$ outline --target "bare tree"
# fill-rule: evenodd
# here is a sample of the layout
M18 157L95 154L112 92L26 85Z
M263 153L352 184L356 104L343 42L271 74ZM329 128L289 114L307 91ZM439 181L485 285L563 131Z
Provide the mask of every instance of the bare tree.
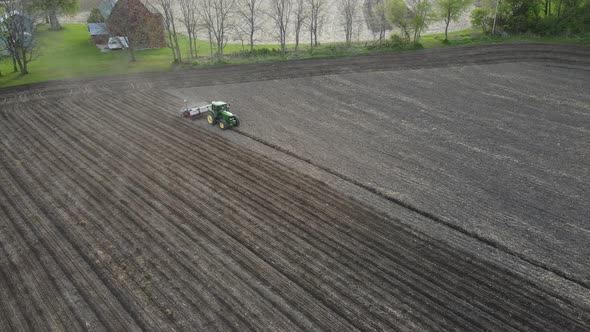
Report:
M244 52L245 54L245 43L250 40L250 31L246 22L236 22L232 27L232 39L235 40L239 40L241 44L243 54ZM253 48L252 49L251 47L250 52L252 52Z
M213 35L211 26L209 23L205 23L205 27L206 27L208 33L208 37L210 53L210 58L213 58L214 48Z
M202 15L208 30L211 45L214 37L216 44L216 51L218 60L221 60L223 56L223 51L227 41L227 32L231 30L232 22L236 0L204 0L202 10Z
M306 6L306 0L295 0L294 18L295 40L296 44L295 49L297 52L300 41L300 36L302 28L306 21L308 17Z
M207 30L208 41L209 41L210 58L213 58L213 53L214 49L213 42L213 36L211 23L213 20L213 12L212 8L208 6L207 0L203 0L203 1L199 10L199 14L201 23L200 26Z
M201 4L196 0L178 0L179 2L183 18L181 20L185 27L186 28L189 41L189 62L193 62L193 58L197 58L197 32L199 19L198 6Z
M238 13L244 21L244 25L240 25L240 29L245 28L249 34L249 38L250 52L252 52L254 48L254 35L257 30L260 30L259 13L261 12L262 0L238 0Z
M156 10L163 16L168 38L169 44L170 49L171 47L174 62L182 63L182 55L180 49L176 28L173 8L172 4L172 0L151 0L152 7Z
M281 47L281 53L283 56L286 52L286 45L287 31L293 5L292 0L271 0L270 9L268 14L274 22L277 29L278 34L277 36L279 40Z
M37 44L35 38L36 36L34 24L37 18L33 16L32 2L28 0L0 0L0 7L4 13L0 18L0 37L6 49L12 58L15 72L20 71L21 75L25 75L29 73L27 65L37 57Z
M356 21L358 10L358 4L356 0L339 0L339 11L342 16L342 20L346 39L346 43L350 44L352 40L353 32L353 26Z
M374 39L378 39L380 44L385 38L386 32L392 29L391 25L387 19L386 14L385 0L365 0L363 7L363 12L366 24L369 30L373 33Z
M310 43L311 47L318 45L317 35L320 29L323 22L323 12L326 5L326 0L306 0L309 8L309 21Z
M122 36L126 42L130 57L130 62L136 62L135 51L135 46L134 29L138 26L133 24L132 23L131 15L134 11L135 4L126 0L121 1L113 0L105 0L113 9L110 16L107 19L107 26L110 34L117 36Z
M80 3L80 0L33 0L34 6L39 10L41 10L51 25L51 30L61 30L62 28L58 20L58 16L62 14L67 14L72 15L78 12Z

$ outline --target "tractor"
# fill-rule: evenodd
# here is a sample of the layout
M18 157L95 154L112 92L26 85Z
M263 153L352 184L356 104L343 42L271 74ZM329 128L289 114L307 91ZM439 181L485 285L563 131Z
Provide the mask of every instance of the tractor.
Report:
M238 117L229 111L230 106L231 105L221 101L214 101L211 103L211 107L207 115L207 120L209 124L214 125L218 124L220 129L225 130L230 127L237 127L240 123Z

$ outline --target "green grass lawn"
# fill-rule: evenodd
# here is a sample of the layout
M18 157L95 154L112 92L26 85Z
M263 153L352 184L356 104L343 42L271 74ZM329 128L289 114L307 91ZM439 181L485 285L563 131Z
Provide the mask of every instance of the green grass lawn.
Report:
M470 29L462 30L448 33L448 42L444 42L444 33L432 34L423 36L420 41L424 48L465 45L472 44L482 44L506 42L538 42L555 43L578 44L590 44L590 36L565 38L563 37L542 37L529 34L516 35L507 37L491 36L481 34Z
M130 62L128 51L114 51L103 53L91 42L86 26L82 24L64 24L64 29L60 31L50 31L42 25L37 33L40 46L38 58L29 63L29 75L23 76L12 72L12 62L6 57L0 65L0 69L3 75L0 79L0 87L4 87L53 80L102 75L149 71L168 70L178 65L172 64L171 49L166 49L136 51L137 62ZM348 56L353 55L397 51L401 49L382 49L370 47L371 42L339 43L326 43L312 49L306 44L302 44L296 53L293 45L288 45L289 51L286 56L279 56L276 51L266 55L245 57L234 54L243 50L240 44L228 44L224 51L227 56L221 63L209 59L210 50L207 42L199 41L198 45L199 59L196 65L211 65L227 63L246 63L316 57ZM423 36L421 40L422 46L426 48L483 43L529 41L579 43L590 44L590 39L541 38L529 36L518 36L505 38L474 35L470 30L449 33L449 42L443 42L444 34L435 34ZM187 54L188 40L182 35L180 39L183 56ZM278 50L279 45L256 45L256 49ZM411 47L406 49L416 49Z
M79 24L64 24L64 29L60 31L50 31L45 27L40 27L37 40L41 43L38 58L29 63L29 75L23 76L12 72L12 62L6 58L0 65L1 72L4 76L0 77L0 87L11 86L43 81L110 74L165 70L173 68L171 51L168 47L156 50L144 50L136 52L136 62L129 62L130 57L128 51L114 51L103 53L92 43L90 36L85 25ZM199 41L197 48L202 55L208 56L210 51L207 42ZM186 54L188 49L188 39L180 37L182 53ZM225 52L236 52L242 49L241 45L229 45L225 48ZM257 45L256 48L272 47L275 45Z
M165 53L166 49L152 51L138 52L138 61L130 64L128 52L113 52L103 53L91 42L89 34L85 26L78 24L65 24L62 31L49 31L45 28L40 29L37 40L41 42L38 58L29 63L29 75L22 77L17 73L12 73L12 62L5 60L0 68L5 76L0 78L0 86L9 86L51 80L125 72L134 72L150 70L162 70L170 68L170 56Z

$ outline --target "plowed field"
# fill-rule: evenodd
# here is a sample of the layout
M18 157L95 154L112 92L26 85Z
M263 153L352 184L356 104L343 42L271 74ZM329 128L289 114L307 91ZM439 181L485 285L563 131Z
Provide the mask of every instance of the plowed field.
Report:
M567 256L567 251L587 252L588 169L576 164L587 159L588 100L582 84L589 79L590 51L587 47L540 45L502 45L341 59L212 68L173 73L158 73L50 83L0 90L0 330L272 330L550 330L590 330L590 293L587 282L587 256ZM457 150L438 147L426 131L423 137L430 142L412 146L419 152L392 147L402 134L394 131L397 120L390 118L390 134L372 119L367 122L353 127L327 116L309 104L333 104L333 117L343 116L347 104L389 108L387 91L412 94L403 87L438 81L444 73L435 68L489 62L492 66L453 68L472 78L473 71L504 74L525 68L521 75L550 68L550 74L535 76L539 83L556 76L555 99L574 102L557 108L567 114L569 127L557 120L549 134L560 137L580 154L560 154L565 167L550 163L535 172L563 169L575 190L533 198L512 197L514 204L487 204L480 192L464 184L487 174L474 166L469 174L459 164L477 160L499 181L490 180L482 187L500 186L509 193L518 193L529 184L512 181L523 178L525 168L514 168L514 178L504 178L485 157L452 161ZM195 98L229 99L244 123L235 131L222 132L201 121L189 122L177 116L185 93ZM471 105L464 94L454 108L465 122L443 121L435 126L447 133L483 117L504 118L507 105L500 103L466 115ZM579 228L567 232L580 243L554 242L556 225L548 215L527 212L542 202ZM359 145L371 148L374 138L387 142L382 154L407 154L396 164L370 158ZM514 246L505 240L511 229L504 222L493 223L502 212L519 216L518 222L530 222L515 233L523 242ZM531 134L521 130L522 135L505 138L530 154L559 153L556 149L530 144ZM519 79L498 79L522 95L521 105L533 105L541 88L524 86ZM425 90L423 99L416 97L425 125L432 130L432 91ZM258 151L258 144L315 168L315 177L298 166ZM529 251L538 243L529 238L547 234L550 256L545 261ZM417 138L417 120L407 113L404 137ZM440 161L435 175L414 163L418 157L433 165L425 155ZM316 120L307 122L289 106L296 103ZM357 189L349 191L327 183L332 176ZM410 77L395 73L406 68L426 70ZM442 180L428 189L422 186L438 175ZM450 194L449 178L455 180L457 194ZM541 220L529 233L525 231L535 217ZM481 222L481 229L469 230L473 220ZM403 86L383 78L388 72ZM523 154L524 164L534 158ZM519 127L526 120L515 117ZM333 135L341 125L342 136ZM398 187L398 194L385 191ZM488 209L478 216L475 209ZM377 110L371 116L384 118ZM400 212L392 214L387 205Z

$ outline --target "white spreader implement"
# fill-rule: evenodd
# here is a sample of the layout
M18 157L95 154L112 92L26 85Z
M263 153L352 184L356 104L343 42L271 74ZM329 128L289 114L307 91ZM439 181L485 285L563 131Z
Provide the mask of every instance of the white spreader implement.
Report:
M204 105L200 106L193 106L189 107L186 103L186 99L185 101L185 106L181 111L180 115L184 118L195 119L193 118L199 117L206 114L210 111L211 111L211 104Z

